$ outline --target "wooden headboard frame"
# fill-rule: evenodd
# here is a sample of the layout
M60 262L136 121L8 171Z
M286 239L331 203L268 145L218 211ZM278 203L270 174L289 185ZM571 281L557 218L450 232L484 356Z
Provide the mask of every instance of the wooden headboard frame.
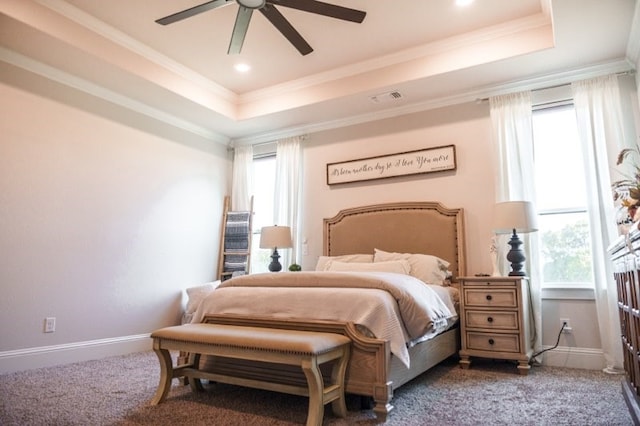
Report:
M359 253L374 253L375 248L386 251L393 252L431 254L449 261L454 280L466 273L463 208L450 209L437 202L398 202L386 204L379 204L346 209L341 211L334 217L323 220L323 255L334 256Z

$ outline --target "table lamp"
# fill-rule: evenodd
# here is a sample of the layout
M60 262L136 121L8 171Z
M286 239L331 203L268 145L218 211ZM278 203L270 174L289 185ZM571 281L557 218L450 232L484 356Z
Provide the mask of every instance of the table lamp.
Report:
M290 227L286 226L271 226L263 227L261 230L260 242L259 247L273 249L271 257L272 260L268 268L270 272L277 272L281 270L282 266L279 261L280 256L277 249L280 248L292 248L292 242Z
M496 234L512 234L508 243L511 247L506 257L511 264L511 272L507 275L512 276L527 276L523 270L524 262L526 259L524 252L521 247L522 243L516 232L525 233L537 231L537 215L531 202L525 201L509 201L495 204L493 227Z

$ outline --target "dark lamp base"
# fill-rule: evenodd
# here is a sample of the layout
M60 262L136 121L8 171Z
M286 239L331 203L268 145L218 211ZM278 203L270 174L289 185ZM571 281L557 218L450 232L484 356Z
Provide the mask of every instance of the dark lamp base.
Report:
M508 243L511 247L511 249L506 256L507 260L511 263L511 267L512 271L507 275L512 276L527 276L523 269L526 258L523 250L521 249L522 243L517 234L515 228L511 237Z
M271 262L268 267L269 271L274 272L278 272L282 270L282 266L279 262L280 255L279 254L276 248L274 250L271 256L272 261Z

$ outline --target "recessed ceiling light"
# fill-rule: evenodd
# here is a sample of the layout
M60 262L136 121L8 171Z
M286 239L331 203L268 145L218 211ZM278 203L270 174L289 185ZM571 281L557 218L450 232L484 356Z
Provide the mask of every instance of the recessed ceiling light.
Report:
M470 5L475 0L456 0L456 5L462 7Z
M238 63L234 65L234 67L237 72L244 73L248 72L251 68L248 64L244 63Z

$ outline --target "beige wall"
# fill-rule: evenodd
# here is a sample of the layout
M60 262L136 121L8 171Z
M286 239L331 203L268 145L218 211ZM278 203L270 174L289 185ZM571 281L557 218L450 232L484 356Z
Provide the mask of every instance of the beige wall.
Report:
M87 103L85 110L57 102L56 87L48 87L51 98L0 83L0 266L0 371L27 367L26 355L40 351L47 360L38 364L55 363L57 348L75 344L88 346L103 339L114 344L135 341L148 345L149 338L137 338L161 326L178 324L181 316L183 288L212 280L215 274L223 198L229 186L230 160L226 148L175 130L155 129L166 137L103 118L88 112L100 108L113 114L130 115L122 120L138 121L151 129L154 123L129 111L116 111L112 106ZM49 316L57 317L56 333L43 333L43 320ZM66 88L65 96L74 97L73 104L83 99L81 95Z
M467 242L468 273L491 272L491 266L488 250L491 235L489 226L482 223L489 218L495 200L494 187L494 167L491 151L490 136L491 130L488 103L473 103L407 115L332 131L327 131L310 135L304 146L304 173L303 216L304 220L301 237L308 241L308 255L302 257L303 268L312 268L322 251L322 219L336 214L340 209L362 205L394 201L439 201L449 207L463 207L465 211ZM452 171L329 186L326 183L326 164L336 162L380 155L390 154L450 144L456 145L457 171Z

